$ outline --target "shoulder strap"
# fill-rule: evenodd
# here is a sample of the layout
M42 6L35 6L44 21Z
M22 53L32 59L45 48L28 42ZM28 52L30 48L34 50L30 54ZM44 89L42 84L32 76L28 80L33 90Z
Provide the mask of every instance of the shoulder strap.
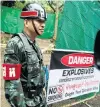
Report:
M28 49L32 50L31 49L29 45L29 43L27 39L24 35L23 33L18 33L19 36L23 43L25 47L25 51L30 50Z
M31 49L29 45L29 43L27 39L24 35L23 33L18 33L18 34L22 41L25 47L26 52L27 50L31 50ZM37 56L41 65L42 61L43 63L41 56L40 58L40 53L37 47L38 46L33 45L32 46L34 50L37 54Z
M28 62L27 55L26 51L28 50L32 50L31 49L29 45L29 43L27 39L24 35L23 33L18 33L18 35L22 41L24 45L25 49L25 53L26 59L25 58L26 62ZM31 81L29 73L27 76L27 87L30 87L31 85Z

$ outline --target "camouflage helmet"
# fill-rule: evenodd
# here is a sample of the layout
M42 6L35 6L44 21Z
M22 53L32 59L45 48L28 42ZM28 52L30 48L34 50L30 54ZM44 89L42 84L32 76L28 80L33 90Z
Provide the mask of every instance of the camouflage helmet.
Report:
M36 3L30 3L26 5L22 10L20 18L25 19L37 19L45 21L47 19L47 15L44 8L38 4Z

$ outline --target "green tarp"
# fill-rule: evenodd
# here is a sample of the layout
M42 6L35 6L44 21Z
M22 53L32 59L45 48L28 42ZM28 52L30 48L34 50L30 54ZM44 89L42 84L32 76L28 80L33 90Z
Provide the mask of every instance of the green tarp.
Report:
M97 31L100 30L100 2L96 1L93 2L89 1L66 1L64 7L64 9L60 22L59 21L58 32L57 39L55 44L57 49L65 49L80 50L89 51L93 51L95 38L96 36ZM94 93L90 93L92 94L89 94L78 97L78 99L85 99L90 97L94 95ZM100 94L100 91L99 92Z
M59 49L69 49L78 50L93 51L94 41L97 32L100 28L100 2L96 1L95 2L87 1L66 1L64 6L64 10L60 21L59 23L58 32L56 43L56 48Z
M21 10L7 7L3 6L1 8L1 31L13 34L13 33L17 33L22 31L23 27L23 19L20 19L20 16ZM53 38L52 37L54 33L54 29L55 19L55 14L49 14L47 15L48 17L46 22L46 26L44 32L40 38L47 39Z

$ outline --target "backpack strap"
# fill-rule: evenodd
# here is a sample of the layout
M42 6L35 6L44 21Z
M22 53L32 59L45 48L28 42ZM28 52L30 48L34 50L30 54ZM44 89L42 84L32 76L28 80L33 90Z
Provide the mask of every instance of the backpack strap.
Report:
M23 33L18 33L18 35L22 41L24 45L25 50L25 54L26 60L25 58L26 62L28 62L27 54L27 50L31 50L30 44L29 43L27 39ZM29 88L31 85L31 78L29 74L27 77L27 87ZM28 64L27 63L27 65L28 65Z
M30 45L27 39L23 33L18 33L19 36L23 43L25 47L25 51L29 50L30 49L31 50L30 46L28 45Z
M28 45L30 45L27 39L23 33L18 33L18 34L22 41L25 47L25 51L30 50L31 50L30 46ZM43 63L43 59L41 59L39 54L42 52L39 52L37 46L33 46L35 45L33 43L32 46L34 50L37 54L38 60L39 58L39 63L42 64Z

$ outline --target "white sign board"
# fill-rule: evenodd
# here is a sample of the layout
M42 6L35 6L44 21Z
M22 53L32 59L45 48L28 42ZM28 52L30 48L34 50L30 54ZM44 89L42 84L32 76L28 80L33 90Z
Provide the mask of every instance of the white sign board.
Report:
M49 78L47 94L47 103L49 104L57 102L68 99L93 92L97 92L99 91L100 77L100 71L97 70L94 66L94 57L92 53L88 52L72 51L56 50L52 53L51 57L51 61L49 74Z

